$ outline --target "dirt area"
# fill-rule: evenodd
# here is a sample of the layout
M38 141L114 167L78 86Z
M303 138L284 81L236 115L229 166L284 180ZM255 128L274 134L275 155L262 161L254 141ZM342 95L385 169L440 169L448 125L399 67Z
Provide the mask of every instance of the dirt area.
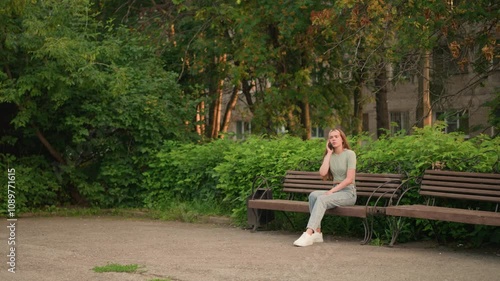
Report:
M358 240L325 236L325 243L303 248L293 247L292 242L301 234L295 233L268 231L252 232L226 225L209 223L195 224L162 221L138 218L100 217L30 217L19 219L16 223L15 237L16 241L16 273L9 273L7 261L9 233L4 226L0 234L1 263L0 280L44 281L121 280L144 280L165 279L186 281L253 280L263 281L268 280L351 280L356 281L425 280L458 281L463 280L498 281L500 277L500 255L497 249L483 250L450 249L427 243L399 244L392 248L383 246L360 245ZM125 264L137 264L141 266L138 273L96 273L91 269L111 263Z

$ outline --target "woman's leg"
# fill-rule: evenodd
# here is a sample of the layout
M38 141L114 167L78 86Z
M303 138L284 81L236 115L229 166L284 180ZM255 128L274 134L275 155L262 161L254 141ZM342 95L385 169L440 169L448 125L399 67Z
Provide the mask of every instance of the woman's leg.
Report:
M334 208L338 206L343 206L354 205L356 201L356 197L354 189L347 188L329 195L321 195L316 198L307 226L307 228L312 230L320 228L321 222L324 215L327 209Z
M324 194L326 192L324 191L318 190L310 193L308 199L309 197L309 211L312 212L313 208L318 197Z
M326 209L347 205L354 205L356 200L356 194L354 189L348 188L332 194L330 195L324 195L325 191L316 191L311 193L309 197L309 204L311 212L306 232L303 233L302 236L293 243L296 246L309 246L316 242L323 242L323 239L320 227L321 221L325 213ZM313 234L315 229L317 233Z
M309 198L309 210L311 214L313 211L314 206L318 197L322 195L324 195L325 191L317 190L319 191L314 191L310 193ZM316 232L321 232L321 226L319 225L316 229L312 230L313 229L309 230L309 229L305 232L309 232L307 233L311 234L315 231Z

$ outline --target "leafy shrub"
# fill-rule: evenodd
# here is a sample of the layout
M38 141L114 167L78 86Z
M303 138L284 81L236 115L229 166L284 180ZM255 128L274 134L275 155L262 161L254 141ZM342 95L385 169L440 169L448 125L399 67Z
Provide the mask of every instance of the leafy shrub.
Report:
M148 170L143 173L144 179L144 185L148 191L144 201L147 207L154 208L160 208L168 206L172 200L179 201L190 201L201 200L217 202L221 203L222 193L216 188L218 179L213 176L215 167L222 161L224 161L224 153L237 143L231 141L219 140L204 145L187 143L167 142L164 145L152 158L149 164Z
M275 193L279 198L277 185L280 181L280 177L284 176L287 170L292 169L296 169L303 163L320 163L322 154L324 149L324 142L316 140L306 141L293 137L286 136L282 137L269 139L253 137L236 145L231 146L231 150L227 151L224 155L224 161L219 164L214 170L215 172L214 176L218 178L218 183L217 188L223 191L224 197L224 202L228 203L231 207L233 216L237 222L242 223L246 218L246 199L251 193L252 185L255 178L259 176L270 178L270 184L276 188Z
M35 208L40 208L55 205L62 201L66 201L67 199L62 192L62 189L54 173L54 167L47 163L44 158L40 156L26 157L17 159L13 156L0 154L1 161L0 166L2 173L2 177L0 177L0 205L1 213L6 214L7 210L7 193L8 183L7 170L13 168L15 171L14 188L10 188L15 192L15 210L17 214L29 211Z

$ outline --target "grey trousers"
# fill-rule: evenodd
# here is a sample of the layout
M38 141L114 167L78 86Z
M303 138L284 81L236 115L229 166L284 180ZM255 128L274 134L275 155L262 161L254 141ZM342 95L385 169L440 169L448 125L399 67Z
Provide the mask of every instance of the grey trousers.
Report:
M347 186L341 190L330 195L325 195L325 191L313 191L309 196L309 203L310 217L306 228L310 228L314 230L321 227L321 222L327 209L334 208L340 206L345 206L354 205L356 201L356 190L354 186Z

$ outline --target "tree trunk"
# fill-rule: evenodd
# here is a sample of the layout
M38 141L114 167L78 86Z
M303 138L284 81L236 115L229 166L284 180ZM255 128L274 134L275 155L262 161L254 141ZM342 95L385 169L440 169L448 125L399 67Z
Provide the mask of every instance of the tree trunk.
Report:
M304 94L303 107L303 119L305 130L303 137L304 140L308 140L312 138L311 132L312 128L311 124L310 109L310 105L307 94Z
M375 80L376 96L376 110L377 118L376 116L377 124L377 137L380 137L388 131L390 130L389 115L387 101L387 87L388 83L387 74L385 66L379 67L379 72Z
M54 148L52 146L44 136L39 129L33 126L36 135L51 155L55 159L61 164L66 164L65 160L63 158L59 152Z
M223 90L223 80L220 80L218 84L217 90L216 93L217 95L214 103L213 110L211 126L212 128L210 137L215 140L218 136L220 131L221 111L222 104Z
M430 68L431 52L426 50L424 58L423 73L423 101L422 99L423 105L423 126L428 126L432 125L432 110L430 100Z
M361 134L363 131L363 111L364 109L362 92L363 86L362 70L358 68L354 73L354 83L356 83L354 90L354 120L352 126L354 135Z
M56 161L62 165L66 165L66 161L65 161L60 153L52 146L39 129L33 126L36 135L48 151ZM84 206L89 206L88 201L80 193L77 187L70 181L65 187L67 190L72 200L72 203L77 205Z
M233 111L236 106L238 99L238 93L240 89L240 87L236 85L233 89L230 100L226 108L224 116L222 123L222 127L221 132L225 133L229 130L228 129L232 114Z
M205 133L205 102L203 101L199 103L197 107L196 122L196 130L198 134L198 135L203 136Z
M249 81L243 81L242 84L242 92L246 100L248 108L253 115L254 113L254 104L252 99L251 88L252 90L251 80L247 80Z

